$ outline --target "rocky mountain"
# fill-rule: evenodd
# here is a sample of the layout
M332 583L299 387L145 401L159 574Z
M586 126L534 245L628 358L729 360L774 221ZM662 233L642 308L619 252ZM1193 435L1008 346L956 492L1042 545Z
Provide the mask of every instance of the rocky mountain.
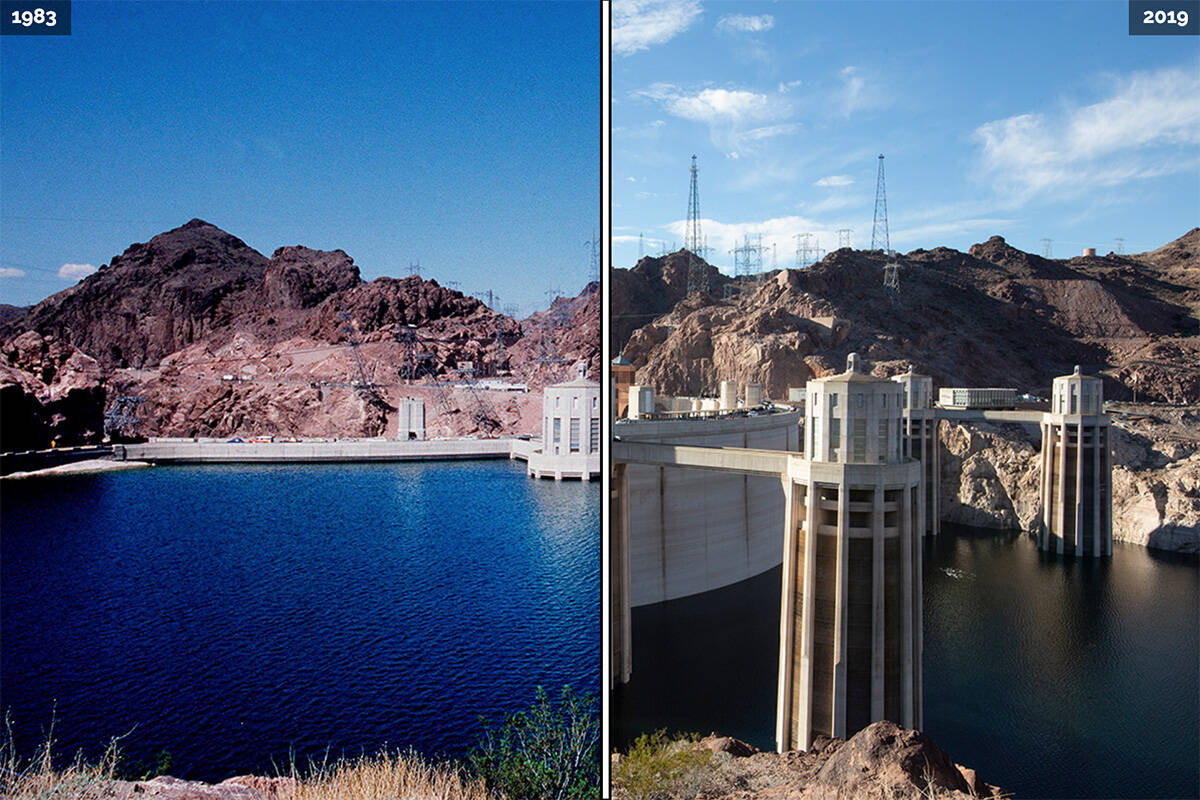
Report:
M536 321L522 323L491 310L480 301L416 276L363 281L354 260L342 250L322 251L300 246L280 247L268 258L218 227L197 219L133 246L78 284L31 307L0 315L0 342L8 354L19 351L13 344L29 334L92 359L97 367L94 384L101 406L134 397L142 434L162 436L290 435L355 436L386 434L393 425L396 402L406 396L427 400L427 427L440 434L531 431L537 428L536 397L454 389L445 381L461 379L464 369L477 375L511 374L536 389L571 375L574 360L599 364L599 303L594 292L562 299L563 310L549 334L565 359L548 365L528 356L542 332ZM9 409L25 409L6 416L5 431L18 430L17 418L34 413L54 417L41 398L53 389L10 357L0 378ZM34 439L43 447L56 437L62 444L79 438L71 430L41 426ZM495 423L479 428L481 402Z
M882 285L887 257L880 251L837 250L805 270L786 269L760 279L714 279L722 291L685 296L687 252L640 260L632 270L616 270L613 283L614 344L638 368L637 379L668 395L713 392L723 379L762 383L769 396L786 397L786 388L837 371L848 352L857 351L876 363L876 372L887 375L911 366L933 377L937 385L1008 386L1045 393L1053 377L1080 363L1102 372L1110 398L1130 398L1135 387L1140 397L1176 402L1200 398L1200 234L1200 227L1150 253L1054 260L1018 251L997 235L964 253L946 248L913 251L898 258L899 292L891 292Z

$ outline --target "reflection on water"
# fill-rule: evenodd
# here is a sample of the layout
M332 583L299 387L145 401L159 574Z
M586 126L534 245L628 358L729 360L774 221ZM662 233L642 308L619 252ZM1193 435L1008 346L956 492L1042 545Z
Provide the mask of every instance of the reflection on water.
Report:
M132 729L126 747L134 758L151 761L162 747L172 752L176 774L217 780L238 772L270 770L293 747L301 754L373 750L386 743L437 753L460 753L478 732L478 716L528 706L537 685L599 691L599 485L529 480L521 466L503 461L440 464L162 467L151 470L2 483L0 706L13 712L20 746L29 750L56 706L60 752L95 748Z
M984 778L1022 797L1194 797L1200 794L1200 623L1200 574L1195 557L1174 556L1116 543L1112 560L1076 560L1041 554L1030 536L951 528L925 546L925 730L959 762L976 768ZM747 582L701 596L634 610L634 680L616 693L616 739L621 745L638 732L664 727L705 732L716 729L766 748L773 748L780 569Z

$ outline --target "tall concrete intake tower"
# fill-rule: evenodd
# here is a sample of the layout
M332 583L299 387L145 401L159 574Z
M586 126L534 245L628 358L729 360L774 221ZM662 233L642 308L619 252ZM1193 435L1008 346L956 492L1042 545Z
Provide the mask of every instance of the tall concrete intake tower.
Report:
M940 529L939 511L940 457L938 422L933 405L933 383L931 377L913 373L911 369L905 374L893 376L891 380L898 382L903 388L902 403L903 455L922 462L922 490L924 498L926 534L937 535Z
M1043 414L1041 445L1043 527L1039 537L1039 549L1060 554L1100 557L1112 555L1112 540L1110 419L1103 411L1102 380L1081 374L1080 366L1076 366L1073 375L1054 378L1050 412Z
M849 355L845 373L807 382L805 458L789 458L786 480L779 678L776 739L778 750L807 749L818 734L846 738L876 720L887 719L911 728L922 725L922 597L921 540L925 524L923 499L920 492L922 464L905 457L902 443L904 387L901 383L864 374L856 354Z

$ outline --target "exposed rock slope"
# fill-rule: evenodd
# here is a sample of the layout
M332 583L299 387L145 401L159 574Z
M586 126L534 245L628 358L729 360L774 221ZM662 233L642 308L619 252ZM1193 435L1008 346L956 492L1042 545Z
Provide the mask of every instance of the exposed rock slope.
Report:
M278 248L269 260L237 238L200 219L141 243L136 244L75 286L50 297L33 308L0 315L0 343L17 341L26 332L76 348L99 365L96 384L111 389L109 399L127 395L145 400L136 407L144 435L177 436L235 435L354 436L389 434L395 427L395 404L404 396L426 399L428 431L442 435L487 432L527 432L537 429L534 396L516 398L504 392L470 392L447 385L469 366L478 375L511 374L537 388L570 376L575 360L589 361L598 377L600 304L595 291L559 300L562 310L550 335L562 359L538 360L533 342L541 337L540 319L517 322L474 299L416 276L363 281L353 259L342 250L322 251L299 246ZM27 398L50 391L13 364L1 380L15 429L17 417L33 419L36 410ZM496 425L480 426L481 400Z
M1166 550L1200 553L1200 407L1129 406L1113 415L1113 539ZM1041 516L1039 439L1020 425L996 425L978 422L967 424L942 421L941 519L979 527L1039 531Z
M940 385L1013 386L1044 393L1053 378L1082 363L1104 369L1109 397L1128 398L1136 386L1140 397L1175 402L1200 399L1200 229L1194 229L1178 240L1148 254L1050 260L1014 249L997 235L963 253L946 248L913 251L900 258L900 293L892 296L883 288L884 253L840 249L806 270L784 270L761 281L720 279L741 292L728 299L693 294L685 297L687 252L641 261L631 270L616 270L613 283L614 343L638 369L637 379L668 395L713 392L722 379L760 382L771 397L785 397L786 388L836 371L849 351L859 351L885 374L913 365Z

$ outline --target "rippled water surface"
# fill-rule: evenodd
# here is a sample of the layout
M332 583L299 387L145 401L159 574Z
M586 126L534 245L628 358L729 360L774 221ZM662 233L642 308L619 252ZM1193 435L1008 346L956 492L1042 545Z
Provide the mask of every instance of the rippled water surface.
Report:
M438 754L462 753L478 733L478 718L529 705L537 685L600 691L600 485L529 480L520 465L507 462L462 462L441 464L169 467L96 475L0 482L2 505L0 548L0 705L12 713L19 746L29 749L54 715L59 752L94 751L114 736L130 733L124 747L134 759L151 760L164 748L172 754L173 774L214 780L287 762L288 755L372 751L386 743Z
M1180 557L1116 543L1111 561L1078 561L1039 554L1030 537L958 529L927 541L925 569L925 729L953 758L1019 797L1095 798L1200 797L1200 571L1196 557ZM616 738L621 741L657 727L705 732L717 730L773 749L780 570L776 569L749 581L701 596L634 610L634 680L616 693Z

